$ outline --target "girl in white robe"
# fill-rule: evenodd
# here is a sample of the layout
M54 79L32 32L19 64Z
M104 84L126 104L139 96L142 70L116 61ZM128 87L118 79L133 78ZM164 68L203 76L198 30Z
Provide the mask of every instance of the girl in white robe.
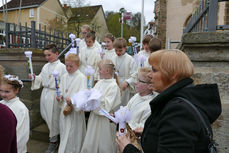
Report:
M52 75L52 72L55 71L59 72L59 77L60 79L62 75L66 73L65 65L58 60L58 51L55 44L50 44L43 49L45 57L48 62L43 67L39 75L35 76L35 74L33 74L34 79L32 82L31 90L35 90L41 88L43 85L43 89L41 94L40 103L40 110L42 118L44 119L49 129L50 144L48 149L49 151L48 152L52 151L54 149L53 144L57 145L54 147L57 147L58 144L57 144L59 132L59 125L60 109L56 100L56 94L55 79ZM30 76L29 74L29 78L32 78L31 74Z
M105 36L104 41L106 44L106 48L103 59L106 60L106 59L111 60L112 60L113 64L114 62L113 60L116 55L115 50L113 47L113 43L115 38L114 37L111 33L107 33Z
M121 88L122 92L121 101L121 105L124 106L126 105L129 100L134 94L134 89L130 87L128 82L132 74L134 74L137 70L137 66L133 57L126 53L126 40L122 38L116 38L114 42L114 46L116 54L116 55L113 60L115 65L115 67L118 72L118 76L120 80Z
M153 92L150 86L150 80L147 76L148 74L151 70L150 68L142 67L144 68L140 68L138 72L138 80L136 83L136 87L137 93L133 96L125 107L129 109L131 113L131 119L128 123L132 130L135 130L137 128L143 128L146 120L149 116L151 114L151 110L149 104L158 94L155 92Z
M0 103L7 105L13 112L17 120L16 132L17 134L17 143L18 153L26 153L27 151L27 146L26 146L29 139L30 127L29 112L26 106L20 100L18 96L17 98L17 93L19 92L23 85L21 81L15 76L7 75L7 77L5 77L4 76L3 81L0 87L0 95L3 100L0 101Z
M101 80L99 80L96 84L94 88L95 89L101 92L102 96L100 103L100 107L98 109L91 111L90 116L88 122L88 126L85 138L81 152L82 153L116 153L115 136L115 125L109 121L109 119L102 115L100 115L99 111L101 108L105 109L108 113L113 113L115 108L119 106L120 106L120 89L118 84L116 80L112 78L114 66L111 60L102 60L99 65L99 72Z
M87 32L85 39L87 47L82 48L79 55L81 63L80 66L80 70L84 75L85 73L85 69L88 65L92 67L95 71L93 80L97 80L99 79L98 74L98 64L101 59L99 52L101 50L94 45L95 41L95 34L90 32L88 34Z
M68 104L73 108L71 104L67 103L66 100L67 98L71 98L73 94L81 90L82 89L86 89L86 79L85 75L81 73L78 69L79 67L80 61L79 57L75 54L70 54L65 58L66 69L69 73L64 74L61 80L60 87L61 94L61 98L56 97L59 102L59 105L61 109L60 118L60 143L58 153L79 153L81 149L86 132L86 128L85 117L84 112L76 109L71 112L70 114L66 115L65 116L63 112L65 108Z

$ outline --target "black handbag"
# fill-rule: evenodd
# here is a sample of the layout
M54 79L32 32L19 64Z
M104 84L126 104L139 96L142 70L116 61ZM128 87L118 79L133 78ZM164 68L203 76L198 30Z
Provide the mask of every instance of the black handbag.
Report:
M205 122L205 121L199 111L191 102L186 99L182 97L176 97L178 98L190 105L195 111L199 117L201 122L203 123L204 128L206 131L208 137L210 141L209 145L208 146L209 153L218 153L216 146L219 144L216 144L214 140L213 141L213 136L208 127L206 123Z

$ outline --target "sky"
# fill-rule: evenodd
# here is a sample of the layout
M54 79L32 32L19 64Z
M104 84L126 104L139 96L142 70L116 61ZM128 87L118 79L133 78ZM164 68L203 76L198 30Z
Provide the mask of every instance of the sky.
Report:
M142 6L142 0L107 0L86 0L86 3L89 3L91 5L102 5L105 12L106 11L111 11L118 12L120 8L124 7L127 11L128 12L132 12L134 13L141 12ZM150 21L154 20L154 8L155 0L144 0L144 14L146 22L147 24Z
M124 7L127 11L128 12L132 12L134 13L141 12L142 6L142 0L84 0L85 2L85 4L94 5L102 5L105 12L107 11L111 11L118 12L120 8ZM150 21L154 20L154 8L155 0L144 0L144 13L146 24ZM2 5L2 1L0 1L0 6ZM9 1L11 0L6 0ZM60 0L63 1L65 0Z

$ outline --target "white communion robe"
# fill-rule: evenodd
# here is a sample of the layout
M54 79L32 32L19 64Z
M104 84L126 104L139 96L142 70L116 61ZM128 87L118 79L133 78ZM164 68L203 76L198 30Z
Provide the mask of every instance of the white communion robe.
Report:
M109 50L105 50L104 59L105 60L111 60L113 63L114 65L114 61L113 60L116 55L115 50L116 49L113 49Z
M150 101L152 101L158 94L155 92L153 92L153 94L142 96L138 95L140 94L138 93L133 96L125 107L129 110L130 110L131 114L131 119L128 123L132 130L133 130L137 128L144 127L144 123L151 113L150 104L149 106Z
M17 121L16 131L17 133L17 143L18 153L26 153L27 151L27 146L26 146L29 139L30 127L29 112L26 106L22 103L18 97L16 97L8 101L3 100L1 101L0 102L1 103L7 105L13 112L16 117Z
M64 64L59 61L61 60L58 60L52 63L46 63L43 67L40 74L34 78L36 79L32 81L32 83L31 90L35 90L41 88L39 87L43 86L43 89L41 94L40 103L40 110L42 118L45 120L50 132L49 135L50 138L59 134L59 123L60 109L56 100L56 93L55 80L52 74L53 71L57 71L60 73L59 78L65 73L66 73L66 69Z
M85 39L81 39L81 40L79 44L79 48L80 52L81 52L83 48L87 47ZM98 48L100 51L102 49L101 46L97 40L96 39L93 45L94 46Z
M84 74L83 74L78 70L77 70L72 74L67 74L69 73L64 74L61 80L60 87L61 95L63 96L64 100L64 101L59 102L59 106L61 107L60 120L60 143L58 153L79 153L81 149L86 132L86 125L84 112L76 109L66 116L63 113L64 109L67 104L65 100L66 98L70 98L74 95L73 94L81 90L82 89L86 89L86 78Z
M118 76L120 80L120 84L121 86L124 82L128 82L129 85L129 80L132 74L134 74L137 70L137 66L135 61L133 57L126 53L124 55L120 56L120 57L116 55L113 60L115 65L115 67L118 72ZM123 92L122 90L121 101L121 105L124 106L125 106L131 97L133 96L134 90L134 89L130 87L132 86L128 86Z
M85 69L87 66L88 65L92 67L95 71L94 76L94 80L97 80L99 78L98 75L98 64L101 60L101 55L100 57L99 51L97 47L93 46L94 47L87 47L83 48L79 55L81 64L80 63L80 68L79 68L82 73L85 74Z
M135 85L137 81L138 73L138 71L141 67L140 63L138 63L137 66L137 71L131 75L132 76L128 79L127 83L128 82L130 87L134 89L135 89ZM150 64L148 63L148 59L151 53L149 52L144 51L146 50L141 50L138 54L138 55L142 55L146 57L146 61L145 59L144 63L142 67L148 67L151 68Z
M81 152L82 153L116 153L116 147L115 138L116 128L115 124L110 122L109 119L104 116L100 115L99 112L100 108L101 108L105 109L107 112L112 113L114 112L114 108L119 107L121 102L120 99L120 90L117 84L115 79L100 79L96 84L94 88L94 89L99 90L102 94L100 105L100 106L101 107L95 110L90 113L90 116L88 122L88 126L85 139L83 145Z

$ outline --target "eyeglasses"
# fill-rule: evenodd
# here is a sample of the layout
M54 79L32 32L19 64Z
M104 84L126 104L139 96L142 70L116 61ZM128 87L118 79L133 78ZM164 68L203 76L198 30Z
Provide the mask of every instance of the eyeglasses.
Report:
M148 82L143 81L139 79L138 78L138 82L144 83L148 84Z
M80 32L83 34L87 34L87 32Z

